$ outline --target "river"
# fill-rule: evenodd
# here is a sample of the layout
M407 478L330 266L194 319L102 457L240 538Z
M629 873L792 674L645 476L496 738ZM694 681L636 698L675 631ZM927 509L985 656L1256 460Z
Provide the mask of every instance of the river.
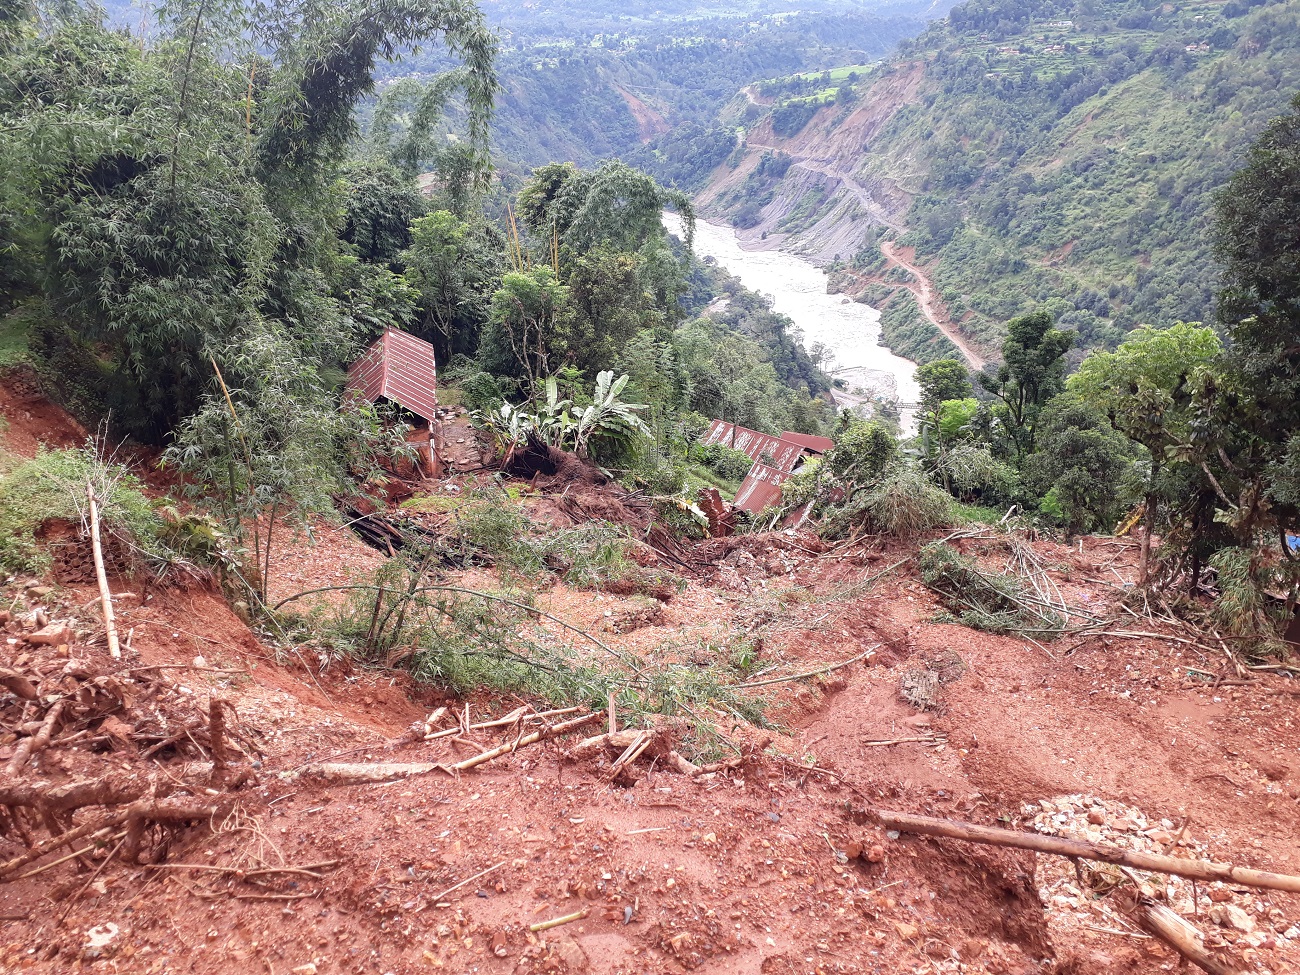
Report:
M880 332L880 313L874 308L826 291L826 276L820 268L796 256L779 250L745 250L731 228L697 220L693 248L698 257L711 257L750 290L769 296L774 310L792 319L807 349L821 342L834 357L828 371L846 383L847 390L836 390L837 400L845 405L877 396L904 402L916 402L921 394L915 378L916 363L897 356L878 343ZM665 224L672 233L681 236L681 223L676 214L665 213ZM913 432L915 419L910 410L903 413L904 431Z

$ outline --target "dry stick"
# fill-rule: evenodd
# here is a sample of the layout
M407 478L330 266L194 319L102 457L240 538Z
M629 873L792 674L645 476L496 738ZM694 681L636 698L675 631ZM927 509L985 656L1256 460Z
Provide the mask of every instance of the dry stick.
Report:
M125 841L124 837L117 844L103 859L90 878L70 900L59 919L60 923L65 919L75 903L85 892L98 877L108 863L115 857Z
M301 867L267 867L250 869L213 865L184 863L151 865L148 869L161 870L165 869L216 872L228 874L235 874L242 878L246 878L271 874L286 874L303 875L322 880L325 875L315 870L337 866L338 861L326 861L320 864L313 864Z
M793 681L826 674L850 665L873 655L881 645L877 644L862 653L841 662L811 671L803 673L731 685L732 689L746 689Z
M588 916L588 911L584 909L568 915L543 922L530 925L529 932L539 932L578 920L582 919Z
M506 864L509 860L504 860L460 882L438 895L433 899L435 904L457 890L478 879L498 869Z
M887 746L905 743L921 743L936 744L943 743L946 739L939 737L929 736L927 737L909 737L886 740L866 740L861 743L866 746Z
M18 747L5 768L5 776L12 778L25 765L31 756L47 746L55 730L66 704L66 700L59 700L50 709L36 734L25 739Z
M45 840L38 844L27 852L0 865L0 880L17 869L39 859L54 850L88 836L96 836L100 833L109 831L126 820L126 813L122 812L107 820L86 824Z
M108 585L101 545L98 507L93 484L88 480L87 489L93 558L99 589L109 651L112 659L120 659L121 653L117 635L111 593Z
M507 743L451 766L452 771L465 771L522 747L552 736L559 735L599 720L604 716L600 713L596 712L578 718L539 730L516 740Z
M61 858L42 865L24 873L14 879L18 880L26 879L44 872L68 861L81 857L95 849L95 843ZM126 830L111 836L110 840L120 840L126 836Z
M981 826L962 822L892 811L873 810L868 813L889 828L915 834L946 837L984 844L1031 850L1076 859L1085 859L1196 879L1238 884L1250 887L1300 893L1300 877L1205 861L1185 860L1166 856L1126 851L1110 845Z

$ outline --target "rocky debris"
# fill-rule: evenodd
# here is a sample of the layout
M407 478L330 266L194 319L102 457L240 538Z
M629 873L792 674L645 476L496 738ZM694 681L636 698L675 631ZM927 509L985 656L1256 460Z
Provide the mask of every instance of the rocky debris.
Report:
M1300 932L1266 892L1239 889L1220 883L1197 883L1179 876L1131 871L1140 881L1145 894L1167 905L1203 932L1208 947L1222 946L1263 951L1300 948L1287 931ZM1207 835L1166 818L1152 818L1141 810L1118 801L1077 794L1040 800L1021 808L1027 824L1037 832L1110 845L1129 851L1216 860ZM1123 873L1108 864L1081 864L1078 872L1070 862L1057 857L1041 857L1036 878L1040 897L1053 924L1071 928L1133 927L1108 894L1126 883Z
M664 615L663 605L659 602L653 600L621 612L606 611L605 628L608 632L623 634L648 626L656 626L662 623Z

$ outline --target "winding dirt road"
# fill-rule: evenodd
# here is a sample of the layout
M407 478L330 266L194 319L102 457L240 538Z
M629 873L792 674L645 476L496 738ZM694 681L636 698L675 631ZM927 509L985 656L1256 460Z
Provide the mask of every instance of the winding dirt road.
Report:
M988 361L972 348L964 336L950 323L941 303L934 296L934 287L923 270L898 255L891 241L881 241L880 248L887 260L909 272L918 281L917 285L906 285L916 298L923 314L933 324L958 348L973 369L982 370Z

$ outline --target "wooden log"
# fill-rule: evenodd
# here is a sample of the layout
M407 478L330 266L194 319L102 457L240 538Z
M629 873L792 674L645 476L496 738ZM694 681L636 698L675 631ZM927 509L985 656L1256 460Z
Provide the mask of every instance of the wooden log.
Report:
M66 812L88 806L103 805L119 805L132 802L147 794L163 796L169 795L177 788L170 780L143 778L127 772L115 772L98 779L78 781L56 785L45 782L26 784L0 784L0 805L29 807L50 812Z
M110 656L114 659L120 659L121 655L116 628L111 592L108 585L104 563L100 536L98 506L93 485L88 481L87 488L93 559L95 567Z
M1030 850L1075 859L1084 859L1207 881L1228 883L1257 888L1300 893L1300 877L1204 861L1179 859L1174 857L1123 850L1115 846L1046 835L980 826L962 822L891 811L871 810L866 814L888 828L915 834L946 837L984 844Z
M1223 959L1209 952L1203 947L1199 931L1172 910L1143 898L1133 912L1142 928L1186 959L1212 975L1241 975L1241 970Z
M37 732L20 743L4 770L6 777L11 778L27 763L31 756L41 751L48 745L61 717L67 700L59 700L50 708ZM8 806L14 803L3 803Z

